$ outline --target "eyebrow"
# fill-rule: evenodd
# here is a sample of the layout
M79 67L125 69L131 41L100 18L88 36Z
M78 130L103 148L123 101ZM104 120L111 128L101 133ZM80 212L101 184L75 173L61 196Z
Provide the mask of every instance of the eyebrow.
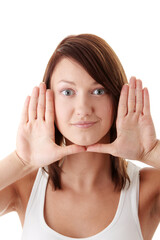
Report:
M62 80L58 82L58 84L61 83L68 83L74 85L76 85L75 82L66 80ZM91 84L93 85L97 85L100 84L101 86L101 84L95 81Z

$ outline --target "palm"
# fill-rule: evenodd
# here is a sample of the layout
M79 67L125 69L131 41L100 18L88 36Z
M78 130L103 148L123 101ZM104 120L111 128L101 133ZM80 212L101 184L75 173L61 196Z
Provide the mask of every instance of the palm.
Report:
M137 160L143 159L148 152L152 149L155 143L156 137L154 126L151 117L152 116L138 115L135 113L127 115L125 118L117 118L117 138L114 143L116 151L117 152L115 152L117 156L130 159Z
M18 130L17 139L17 150L20 156L24 159L32 159L32 164L34 165L38 165L42 166L46 165L50 163L54 160L53 157L54 156L57 158L55 155L56 149L55 151L56 146L58 147L54 142L54 131L53 127L48 126L45 121L35 121L35 122L31 124L29 123L25 125L20 125Z

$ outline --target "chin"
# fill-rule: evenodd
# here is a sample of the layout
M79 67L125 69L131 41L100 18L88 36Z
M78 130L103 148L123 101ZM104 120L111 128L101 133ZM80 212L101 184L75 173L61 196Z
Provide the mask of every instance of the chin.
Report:
M64 135L62 136L64 136L66 141L66 145L77 144L75 145L84 146L88 146L98 143L109 143L110 141L110 134L109 132L103 133L98 132L100 133L98 134L91 134L93 135L86 134L80 135L79 133L78 138L77 136L76 138L77 134L68 136L68 138Z
M69 144L75 144L81 146L88 146L96 143L100 141L100 139L93 139L95 140L91 139L93 140L85 139L82 140L78 139L66 139L66 143Z

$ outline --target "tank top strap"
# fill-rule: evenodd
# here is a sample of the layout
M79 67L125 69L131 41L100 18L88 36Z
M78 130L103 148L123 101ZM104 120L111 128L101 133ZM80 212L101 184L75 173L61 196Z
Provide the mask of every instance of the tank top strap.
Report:
M25 218L27 218L29 214L33 207L34 209L36 203L36 209L39 205L39 208L41 208L43 204L45 196L45 194L48 178L48 174L41 168L39 168L33 185L29 199L26 210Z
M131 183L131 185L128 191L127 192L127 196L131 204L131 209L132 213L135 223L136 224L140 235L142 239L143 239L141 230L140 225L138 213L139 201L139 195L140 177L140 171L141 167L137 166L137 165L130 161L129 162L128 173L130 177Z

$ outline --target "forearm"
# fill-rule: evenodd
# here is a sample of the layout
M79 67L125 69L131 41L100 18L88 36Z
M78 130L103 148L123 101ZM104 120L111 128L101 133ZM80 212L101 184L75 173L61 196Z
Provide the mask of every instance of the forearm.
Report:
M160 140L158 140L155 146L148 155L147 154L144 160L143 158L143 162L153 167L160 169Z
M30 173L35 170L34 168L26 165L23 162L18 156L15 151L0 161L0 190L1 190L6 187L20 179L26 175Z

